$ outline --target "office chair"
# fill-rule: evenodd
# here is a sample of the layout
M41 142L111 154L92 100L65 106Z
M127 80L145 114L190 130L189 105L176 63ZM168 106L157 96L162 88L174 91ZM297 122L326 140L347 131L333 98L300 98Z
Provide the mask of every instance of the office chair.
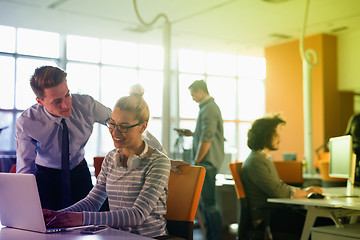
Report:
M104 157L103 157L97 156L99 157L94 157L94 162L95 174L96 179L97 177L100 172L102 163L104 159Z
M198 166L182 166L180 168L183 174L178 174L172 171L170 173L168 187L167 210L165 217L167 221L167 229L170 237L165 237L165 239L180 237L187 240L193 240L193 225L201 193L206 171L204 167Z
M303 167L302 162L298 161L273 161L274 164L277 170L279 176L282 181L288 184L293 186L302 187L303 183Z
M181 168L182 174L178 174L170 170L170 174L168 186L167 211L165 218L167 221L167 229L170 236L161 236L156 239L180 239L193 240L193 224L198 205L205 176L205 168L198 166L182 166ZM95 177L99 174L104 157L94 157Z
M9 172L10 173L16 173L16 164L13 164Z
M239 200L240 214L239 214L237 240L254 239L272 239L269 222L265 223L265 231L261 229L257 230L253 229L252 222L249 209L248 210L248 205L245 192L241 181L240 174L242 166L242 162L237 162L233 163L229 163L229 168L234 181L234 186Z
M101 156L97 156L99 157L94 157L94 166L95 170L94 172L96 179L99 174L101 169L102 163L105 157ZM99 210L100 212L105 211L109 211L109 206L108 199L107 197L105 201Z

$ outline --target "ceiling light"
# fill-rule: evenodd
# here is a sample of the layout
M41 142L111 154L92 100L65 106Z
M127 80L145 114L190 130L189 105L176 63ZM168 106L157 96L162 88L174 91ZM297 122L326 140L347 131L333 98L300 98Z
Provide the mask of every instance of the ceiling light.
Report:
M292 37L288 35L275 33L273 34L268 35L271 37L273 37L281 39L291 39Z
M125 29L125 30L133 32L142 33L144 33L152 29L153 28L143 25L136 25L134 26L130 26L126 28Z
M333 32L333 33L343 31L348 29L348 27L347 26L343 26L341 27L335 28L330 31Z

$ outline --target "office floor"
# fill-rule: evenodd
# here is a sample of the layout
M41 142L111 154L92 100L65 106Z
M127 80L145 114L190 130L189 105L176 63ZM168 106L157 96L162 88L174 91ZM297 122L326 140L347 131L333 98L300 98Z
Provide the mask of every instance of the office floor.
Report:
M232 229L230 227L228 228L223 230L223 240L236 240L236 230ZM206 240L202 232L200 227L199 226L195 226L194 228L193 235L193 240Z

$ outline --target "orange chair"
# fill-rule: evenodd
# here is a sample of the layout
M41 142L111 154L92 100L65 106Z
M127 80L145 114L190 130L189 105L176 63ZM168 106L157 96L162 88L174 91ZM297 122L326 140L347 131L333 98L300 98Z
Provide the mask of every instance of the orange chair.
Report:
M321 178L321 181L322 187L345 187L347 183L347 179L345 178L334 178L329 176L329 166L330 162L326 159L322 159L324 160L319 160L319 170Z
M316 169L317 167L318 171L320 168L319 163L321 160L325 160L329 162L330 160L330 152L320 152L322 153L318 153L314 156L316 156L314 160L314 165Z
M275 161L273 162L277 170L279 176L281 180L288 184L295 186L301 187L303 184L303 167L302 162L298 161Z
M237 240L250 239L271 239L271 235L269 225L268 223L265 224L267 231L259 230L254 230L252 226L250 212L248 208L248 205L245 192L241 180L240 175L242 166L242 162L237 162L233 163L229 163L229 168L234 181L234 185L239 201L240 212L239 216L238 225Z
M193 240L193 224L198 205L205 176L205 168L198 166L182 166L180 168L183 174L177 174L171 170L168 185L167 211L165 218L167 221L167 229L170 235L184 238L188 240ZM101 169L101 164L105 157L94 157L95 176L97 177ZM164 238L159 237L158 239L168 239Z
M95 177L97 177L100 172L102 163L104 159L104 157L102 157L98 156L100 157L94 157L94 163L95 173Z
M10 173L16 173L16 164L13 164L9 172Z
M193 224L199 201L206 171L204 167L196 166L182 166L180 168L183 174L178 174L172 171L170 173L168 187L167 210L165 217L167 221L167 229L170 236L175 236L191 240L193 239Z

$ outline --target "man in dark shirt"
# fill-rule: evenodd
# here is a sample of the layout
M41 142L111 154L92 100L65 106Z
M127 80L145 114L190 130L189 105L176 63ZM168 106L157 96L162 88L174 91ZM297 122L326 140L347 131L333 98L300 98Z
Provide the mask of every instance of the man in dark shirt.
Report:
M280 180L279 176L270 155L272 151L278 150L280 142L280 134L281 128L286 122L276 115L271 117L266 117L258 119L254 122L248 133L248 147L252 150L242 167L241 178L248 201L248 202L254 228L261 227L267 217L268 211L267 198L306 198L308 194L313 192L318 193L322 193L321 187L312 187L305 189L301 189L287 184ZM298 214L287 207L271 215L271 229L289 230L291 233L295 232L300 235L305 218L304 217L305 212Z

